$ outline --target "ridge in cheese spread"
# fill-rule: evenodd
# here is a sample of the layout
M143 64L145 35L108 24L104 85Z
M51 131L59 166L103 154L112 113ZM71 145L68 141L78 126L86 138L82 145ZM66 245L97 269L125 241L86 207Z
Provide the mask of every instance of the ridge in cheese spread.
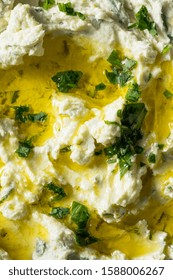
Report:
M26 260L61 259L65 260L84 259L94 260L123 259L173 259L173 113L173 69L172 28L173 4L171 0L158 1L136 0L73 1L51 0L13 1L5 0L0 2L0 184L0 259Z

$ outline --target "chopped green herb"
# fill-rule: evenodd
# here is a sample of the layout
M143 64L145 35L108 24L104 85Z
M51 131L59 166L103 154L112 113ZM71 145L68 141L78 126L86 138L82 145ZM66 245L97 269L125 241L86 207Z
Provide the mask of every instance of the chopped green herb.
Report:
M132 70L137 64L138 63L134 60L127 58L126 57L123 64L123 68L126 72L128 70Z
M76 88L78 83L81 78L83 74L81 71L77 71L69 70L70 71L58 72L52 77L52 79L56 84L60 92L66 93L71 89Z
M105 124L110 125L115 125L120 126L120 124L115 121L111 121L105 120L105 122L104 120Z
M140 154L143 153L144 149L140 146L135 146L135 152L136 154Z
M118 84L119 80L118 79L118 73L112 72L108 72L106 69L105 73L107 78L111 84Z
M52 7L55 3L55 0L44 0L44 2L41 2L41 6L46 10L47 10Z
M145 116L147 112L147 111L144 104L142 103L134 103L132 104L126 104L122 113L122 119L121 121L123 126L129 127L133 130L139 130L141 126Z
M72 221L76 223L77 224L79 228L85 228L88 220L90 216L88 211L87 207L82 204L79 203L75 201L72 204L72 210L71 217Z
M171 99L173 97L173 93L169 92L171 91L166 90L163 92L164 96L168 99Z
M116 69L122 70L122 63L118 53L116 52L118 51L113 50L111 54L109 56L107 60L112 66L116 67Z
M90 235L86 229L78 229L76 232L76 237L75 235L76 241L76 243L81 246L83 246L81 247L85 246L89 245L98 241L98 239Z
M120 178L122 178L127 171L131 168L132 164L131 157L135 154L141 152L142 152L142 148L137 145L138 141L142 138L141 130L140 132L141 126L147 111L144 104L142 103L133 103L131 104L125 104L124 108L122 112L121 121L121 136L117 138L115 144L105 148L104 151L106 156L111 159L115 155L117 155L119 161L120 173Z
M32 142L30 138L29 140L22 141L24 142L19 141L19 146L17 150L16 151L17 154L21 157L27 158L29 155L34 146L33 147Z
M139 91L139 87L137 83L133 83L129 88L125 97L127 101L132 102L137 102L141 94L140 89Z
M169 44L165 46L162 51L162 55L164 55L170 51L171 47L171 45Z
M148 78L148 83L150 81L152 77L152 73L149 73Z
M86 18L86 16L80 12L76 12L73 7L71 2L67 2L69 3L58 3L58 7L60 11L66 13L66 15L74 16L78 16L81 20L85 20Z
M49 190L54 192L55 195L56 193L56 195L53 199L53 201L57 201L65 197L66 195L66 194L63 188L52 183L47 184L46 186Z
M120 108L117 112L117 115L120 119L122 116L122 110Z
M19 90L15 90L17 91L14 91L11 102L12 104L15 103L19 96Z
M118 53L117 53L114 49L108 58L107 61L111 64L112 68L112 72L105 71L106 76L110 82L110 83L115 84L119 84L121 88L122 87L125 86L129 80L131 80L133 76L131 71L136 65L137 64L136 61L132 60L133 59L126 58L123 60L122 61Z
M118 79L118 83L120 86L121 87L125 86L127 83L127 82L131 80L133 76L132 75L130 71L122 71L119 75Z
M29 112L29 107L27 106L14 106L11 108L15 109L15 120L16 120L20 121L24 123L28 120L27 119L26 113Z
M28 114L28 119L32 122L38 122L36 121L44 122L46 120L48 115L44 112L39 112L41 113L33 114Z
M164 148L164 144L158 144L158 148L161 150Z
M151 163L155 163L156 161L156 155L154 153L150 153L148 159L149 162Z
M60 149L60 153L65 153L71 151L71 146L69 145L65 147Z
M156 36L157 34L156 23L155 25L154 21L151 21L150 18L147 8L143 5L142 5L141 9L137 12L135 16L136 20L137 21L129 26L128 25L128 29L137 28L141 30L148 30L152 36Z
M107 86L103 83L101 83L97 85L96 84L95 89L97 91L104 90L106 87Z
M112 159L108 159L107 162L108 164L112 164L117 162L117 161L116 157L115 160L113 157Z
M59 207L53 207L51 212L50 215L58 219L62 219L64 218L70 213L70 209L69 208Z

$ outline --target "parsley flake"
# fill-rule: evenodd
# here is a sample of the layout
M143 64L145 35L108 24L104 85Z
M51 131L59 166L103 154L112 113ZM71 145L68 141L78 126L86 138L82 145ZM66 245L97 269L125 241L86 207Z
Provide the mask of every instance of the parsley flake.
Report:
M104 90L106 87L107 86L103 83L101 83L97 85L96 84L95 89L97 91Z
M139 87L137 83L133 83L129 88L125 97L127 101L132 102L137 102L141 94L140 89L139 91Z
M74 16L78 16L81 20L85 20L86 18L86 16L80 12L76 12L73 7L71 2L67 2L69 3L58 3L59 12L60 11L66 13L66 15Z
M52 77L52 79L56 84L60 92L66 93L71 89L76 88L78 83L81 78L83 74L81 71L77 71L69 70L70 71L58 72Z
M165 90L163 93L164 95L167 99L171 99L173 96L173 92L172 94L169 90Z
M41 6L46 10L50 9L55 3L55 0L43 0L45 1L41 3Z
M48 115L44 112L39 112L41 113L32 114L28 114L28 118L31 122L35 122L39 121L40 122L44 122L47 118Z
M136 20L136 22L128 26L128 29L137 28L143 31L144 30L148 30L152 36L156 36L157 34L156 23L155 25L154 21L151 21L150 18L147 8L143 5L142 5L141 9L137 12L135 16Z
M70 212L70 209L69 208L59 207L53 207L51 211L50 215L58 219L62 219L66 217Z
M29 155L34 146L33 147L31 139L27 140L26 140L22 142L23 141L19 141L19 146L17 150L16 151L17 154L21 157L27 158Z
M156 155L154 153L150 153L148 157L148 161L151 163L155 163L156 161Z
M136 65L137 64L136 61L132 60L133 59L126 58L122 60L119 55L117 51L113 50L109 57L108 57L107 61L111 64L112 72L110 72L106 70L105 72L106 76L110 82L110 83L115 84L119 84L121 88L122 87L126 85L128 81L129 81L133 78L132 74L132 70Z
M47 188L55 194L56 194L55 198L54 196L52 200L55 201L57 201L67 196L66 195L66 194L63 188L52 183L50 183L46 185Z
M24 123L27 121L27 117L26 113L30 112L29 111L29 107L27 106L15 106L11 107L15 110L15 120L20 121Z

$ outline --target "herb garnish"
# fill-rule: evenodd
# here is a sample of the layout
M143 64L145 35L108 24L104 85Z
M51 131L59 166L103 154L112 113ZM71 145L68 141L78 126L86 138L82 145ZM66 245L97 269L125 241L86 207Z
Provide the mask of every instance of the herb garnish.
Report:
M56 84L60 92L66 93L71 89L76 88L79 81L83 74L81 71L77 71L69 70L70 71L58 72L52 77L52 79Z
M111 84L119 84L121 88L122 87L126 85L128 81L132 79L132 69L136 66L137 62L133 60L128 58L123 59L122 60L117 52L118 51L113 50L109 57L108 57L107 61L111 64L112 72L105 71L107 77Z
M169 45L168 43L163 49L161 53L163 54L161 55L164 55L170 51L171 47L170 43Z
M56 194L55 198L54 196L52 200L55 201L57 201L67 196L66 195L66 194L63 188L59 186L58 186L51 182L52 183L47 184L46 187L55 194Z
M135 18L136 18L136 22L128 26L128 29L137 28L141 30L148 30L152 36L156 36L157 35L157 31L155 22L150 20L150 17L147 8L143 5L140 10L136 13Z
M140 89L139 91L139 87L137 83L133 83L129 88L125 97L127 101L132 102L137 102L141 94Z
M154 153L150 153L148 157L148 161L151 163L155 163L156 161L156 155Z
M55 0L44 0L43 4L42 2L41 5L45 10L47 10L52 7L55 3Z
M173 96L173 92L172 94L169 90L165 90L163 93L164 95L167 99L171 99Z
M74 16L78 16L81 20L85 20L86 18L86 16L80 12L76 12L73 7L71 2L67 2L69 3L58 3L58 7L60 11L66 13L66 15Z
M19 90L15 90L17 91L14 91L11 102L12 104L15 103L19 96Z
M132 156L140 152L142 152L142 147L138 146L138 141L142 138L141 127L142 124L147 111L144 104L142 103L133 103L129 104L125 104L124 108L122 112L121 121L121 136L116 138L116 143L104 149L106 155L110 158L112 158L116 154L119 160L120 174L120 178L122 178L127 171L131 168L132 164L131 160Z
M53 207L51 211L50 215L58 219L62 219L66 217L70 212L70 209L69 208L59 207Z
M101 83L97 85L96 84L95 89L97 91L104 90L106 87L107 86L103 83Z
M16 151L17 154L21 157L27 158L29 155L34 146L33 147L31 139L27 140L28 139L24 140L23 142L21 141L19 141L19 146L17 150Z
M41 112L34 114L29 114L29 110L30 110L29 106L23 105L25 106L15 106L11 107L15 110L15 120L17 120L21 122L26 123L28 120L32 122L38 122L36 121L42 122L46 120L47 118L47 114L45 112Z
M46 120L47 118L47 114L44 112L39 112L41 113L33 114L28 114L28 120L30 120L32 122L38 122L36 121L42 122Z
M98 241L98 239L90 235L87 229L87 223L89 219L90 215L88 211L87 207L82 204L78 202L74 201L72 204L72 208L71 217L72 221L78 226L77 230L75 231L76 237L76 242L81 246L86 246L90 244Z
M25 106L13 106L13 109L15 109L15 120L21 121L21 122L25 123L27 121L27 117L26 113L29 112L29 107L24 105Z

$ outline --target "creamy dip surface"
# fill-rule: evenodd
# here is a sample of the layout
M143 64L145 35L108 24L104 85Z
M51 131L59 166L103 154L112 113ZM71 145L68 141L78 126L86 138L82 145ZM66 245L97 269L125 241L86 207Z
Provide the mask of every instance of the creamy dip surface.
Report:
M24 260L35 259L60 259L64 260L79 259L162 259L173 259L173 63L173 2L169 0L103 0L83 1L39 0L26 1L0 0L0 259Z

